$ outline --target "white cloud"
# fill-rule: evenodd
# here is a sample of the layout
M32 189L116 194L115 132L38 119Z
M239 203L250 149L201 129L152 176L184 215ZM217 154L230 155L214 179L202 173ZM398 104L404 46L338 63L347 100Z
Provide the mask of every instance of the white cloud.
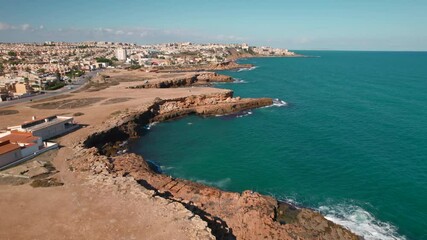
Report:
M0 31L3 30L7 30L11 29L12 26L6 23L0 22Z
M32 26L31 25L26 23L21 25L14 25L2 22L0 22L0 31L5 30L17 30L24 31L33 30Z
M16 33L26 33L25 40L40 41L38 40L71 41L112 41L135 42L151 43L168 42L185 42L189 41L194 42L234 42L243 41L244 39L236 36L228 35L214 35L210 33L192 31L185 29L164 29L140 27L116 28L101 27L97 28L84 28L72 27L51 29L47 28L43 25L35 26L25 23L18 25L13 25L8 23L0 22L0 31L12 31ZM14 35L10 35L11 38L23 38L23 36Z
M26 31L30 29L32 27L28 24L22 24L20 27L22 31Z

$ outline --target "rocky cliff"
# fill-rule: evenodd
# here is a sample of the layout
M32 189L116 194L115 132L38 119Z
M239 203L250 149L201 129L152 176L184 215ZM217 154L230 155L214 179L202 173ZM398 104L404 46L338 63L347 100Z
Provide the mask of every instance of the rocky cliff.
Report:
M181 78L170 79L157 81L147 81L143 84L130 87L128 87L132 89L145 88L172 88L189 86L193 86L208 85L212 83L219 82L231 82L234 80L229 76L223 75L212 72L205 72L201 73L197 73L192 76L188 76Z
M103 181L112 181L110 179L116 179L115 183L120 188L123 183L120 179L130 179L135 181L145 188L151 191L152 197L163 198L169 203L180 204L204 221L217 239L358 239L358 237L346 229L327 220L317 212L308 209L295 207L286 203L280 202L273 198L250 191L239 193L227 192L211 187L181 179L177 179L154 171L142 157L134 154L117 154L124 141L131 137L139 136L142 126L154 121L163 121L191 114L206 116L220 114L234 113L251 108L272 105L272 99L242 99L233 97L233 92L229 91L221 94L201 95L166 100L158 99L151 105L145 108L122 114L112 119L90 136L76 148L80 149L80 156L70 160L70 164L73 169L90 172L96 176L102 176Z
M253 65L251 64L240 64L234 61L234 58L233 61L229 61L218 63L209 64L180 67L179 68L175 67L171 67L167 68L159 69L159 72L168 72L172 71L181 72L202 71L215 71L226 70L230 70L253 67Z

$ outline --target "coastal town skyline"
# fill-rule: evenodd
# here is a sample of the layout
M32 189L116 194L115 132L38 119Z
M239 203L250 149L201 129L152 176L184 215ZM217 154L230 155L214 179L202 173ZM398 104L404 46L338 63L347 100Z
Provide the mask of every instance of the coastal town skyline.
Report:
M372 2L368 1L359 1L355 2L330 0L326 1L305 1L296 3L289 1L270 1L266 2L248 1L226 1L206 2L186 1L184 5L169 1L127 1L118 3L114 1L90 2L77 1L58 2L47 0L33 2L15 1L11 2L0 0L0 42L33 42L56 41L72 42L89 41L114 41L147 44L174 42L219 43L239 43L246 42L252 45L264 45L282 48L306 50L314 49L321 50L380 50L403 51L427 51L427 34L423 30L427 17L424 13L427 9L427 3L420 1L412 1L408 4L397 0Z

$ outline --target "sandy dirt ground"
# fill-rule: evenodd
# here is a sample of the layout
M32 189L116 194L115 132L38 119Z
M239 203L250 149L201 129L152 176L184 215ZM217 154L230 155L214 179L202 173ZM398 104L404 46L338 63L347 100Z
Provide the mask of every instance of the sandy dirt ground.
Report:
M163 99L187 96L197 94L205 94L221 92L226 90L202 87L192 88L157 89L128 89L127 87L140 84L146 81L157 81L161 78L174 78L183 76L182 72L176 75L167 73L161 74L139 72L104 72L111 77L101 80L104 86L99 90L95 89L97 85L91 90L87 89L67 95L63 98L21 104L0 110L12 110L16 114L0 115L0 129L15 125L31 120L31 116L42 117L59 114L69 116L75 116L75 121L85 127L55 140L62 146L55 154L48 154L41 160L51 162L56 170L51 176L65 185L52 187L32 187L29 183L32 179L25 183L21 184L0 183L0 239L188 239L211 238L209 229L201 221L196 221L189 211L173 204L166 203L161 199L146 197L143 192L148 191L134 186L127 190L121 191L109 185L102 185L87 180L87 176L83 173L75 173L69 168L66 160L73 157L73 147L90 133L95 131L99 125L118 112L141 107L152 102L157 96ZM108 84L113 81L119 81L120 84Z

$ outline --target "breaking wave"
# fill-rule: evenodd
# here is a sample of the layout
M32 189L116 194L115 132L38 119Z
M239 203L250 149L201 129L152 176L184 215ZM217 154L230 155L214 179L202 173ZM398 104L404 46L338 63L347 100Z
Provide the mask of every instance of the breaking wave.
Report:
M403 236L400 236L397 232L397 228L389 223L383 222L377 219L370 213L359 206L341 204L334 206L322 206L317 209L327 219L335 223L345 227L349 229L353 232L367 240L402 240L407 239Z
M402 236L397 233L397 228L391 224L386 222L383 222L377 219L370 213L361 207L353 204L330 204L314 208L310 208L319 212L327 219L339 225L343 226L351 231L367 240L406 240L406 236ZM288 203L298 208L306 206L297 201L298 196L285 196L269 193L273 196L281 201Z
M257 66L252 66L254 67L246 68L241 68L237 70L237 72L246 71L251 71L257 68Z
M271 105L278 107L287 106L288 104L288 103L284 101L277 98L275 99L273 99L273 104Z
M248 83L246 81L238 78L234 78L233 84L234 83Z
M242 112L237 114L236 117L239 118L248 116L253 114L253 112L251 111L244 111Z
M147 124L144 128L147 130L148 130L152 129L150 128L154 126L159 122L155 122Z
M254 113L250 110L245 110L247 111L242 111L237 113L231 114L219 115L219 114L214 116L217 117L219 117L225 120L228 120L236 118L240 118L252 115Z
M271 105L263 107L263 108L276 107L283 107L288 106L288 103L284 101L277 98L275 98L274 100L273 98L273 103Z

